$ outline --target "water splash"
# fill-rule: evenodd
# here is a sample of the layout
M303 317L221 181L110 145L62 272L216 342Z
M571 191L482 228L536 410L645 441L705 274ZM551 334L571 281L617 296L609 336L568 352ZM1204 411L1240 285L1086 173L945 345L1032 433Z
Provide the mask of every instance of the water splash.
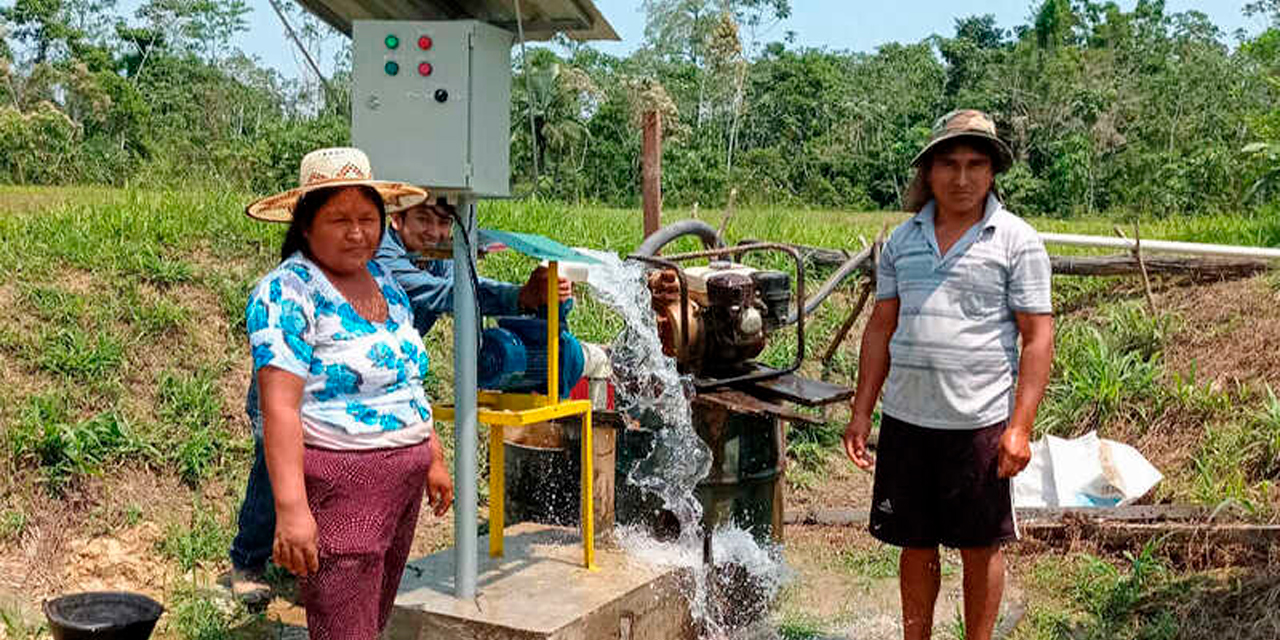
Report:
M588 283L597 298L612 308L624 319L624 329L612 346L611 357L619 410L653 427L654 441L652 451L631 470L626 480L660 499L662 506L679 520L679 535L673 540L658 540L644 527L620 527L616 533L620 547L630 555L653 564L685 569L689 580L685 590L691 614L704 639L727 638L745 622L761 619L790 574L776 545L759 545L748 531L732 525L715 530L711 537L712 567L705 565L702 507L695 494L696 485L710 473L711 451L694 430L690 401L694 392L691 381L677 371L674 360L663 354L642 262L624 262L608 252L585 251L603 264L589 270Z
M611 253L587 251L604 264L589 271L588 282L597 298L622 316L625 328L610 349L618 409L646 424L661 425L655 429L652 451L629 474L627 481L644 489L660 499L665 509L675 515L680 525L679 545L700 548L702 508L693 492L697 484L710 470L711 452L694 430L689 402L693 392L691 381L677 371L674 361L663 354L645 278L645 266L637 262L623 262Z

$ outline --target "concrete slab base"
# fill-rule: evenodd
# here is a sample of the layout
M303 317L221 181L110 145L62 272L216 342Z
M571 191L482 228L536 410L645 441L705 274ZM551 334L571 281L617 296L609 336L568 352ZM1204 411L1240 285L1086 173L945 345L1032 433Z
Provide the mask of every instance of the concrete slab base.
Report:
M582 566L581 539L575 529L525 523L506 528L505 557L488 558L486 538L479 541L478 596L471 602L454 598L454 549L448 549L408 564L384 639L395 640L692 640L694 633L686 599L678 592L682 576L680 570L656 568L631 560L617 550L602 548L596 551L598 570L590 572Z

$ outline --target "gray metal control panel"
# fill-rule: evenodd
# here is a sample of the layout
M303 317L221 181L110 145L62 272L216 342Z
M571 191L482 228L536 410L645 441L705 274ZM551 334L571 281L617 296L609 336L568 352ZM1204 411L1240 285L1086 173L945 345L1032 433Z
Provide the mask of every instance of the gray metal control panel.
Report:
M510 106L512 33L480 21L410 21L358 20L353 22L354 66L352 143L369 155L376 178L406 182L435 189L468 192L479 197L504 197L509 195Z

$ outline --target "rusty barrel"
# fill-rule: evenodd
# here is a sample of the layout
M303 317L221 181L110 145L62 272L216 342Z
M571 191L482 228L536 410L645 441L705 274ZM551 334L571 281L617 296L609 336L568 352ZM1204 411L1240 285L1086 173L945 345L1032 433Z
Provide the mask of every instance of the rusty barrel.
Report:
M783 489L785 462L785 436L781 419L763 412L735 409L695 397L692 407L694 428L699 436L710 448L712 458L709 474L696 486L696 495L703 508L703 525L713 529L732 523L749 531L759 541L782 541ZM624 524L642 524L652 529L661 537L674 537L678 530L668 530L675 525L674 517L664 511L657 499L625 480L628 473L653 450L654 432L649 428L630 428L618 432L617 457L617 521Z
M581 425L579 416L520 429L508 428L505 443L506 498L504 514L507 523L530 522L576 527L580 517L580 443ZM593 495L596 537L608 534L614 527L615 444L622 422L616 412L596 410L593 414L594 476Z

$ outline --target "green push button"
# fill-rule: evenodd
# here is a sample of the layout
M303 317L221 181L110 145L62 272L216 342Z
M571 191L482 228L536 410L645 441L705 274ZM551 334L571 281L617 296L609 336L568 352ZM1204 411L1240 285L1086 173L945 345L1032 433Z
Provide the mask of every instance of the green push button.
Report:
M397 35L390 34L385 37L384 42L387 48L391 49L395 49L399 47L400 41Z
M399 64L395 61L387 61L384 65L384 70L387 75L394 76L398 74L399 70Z

